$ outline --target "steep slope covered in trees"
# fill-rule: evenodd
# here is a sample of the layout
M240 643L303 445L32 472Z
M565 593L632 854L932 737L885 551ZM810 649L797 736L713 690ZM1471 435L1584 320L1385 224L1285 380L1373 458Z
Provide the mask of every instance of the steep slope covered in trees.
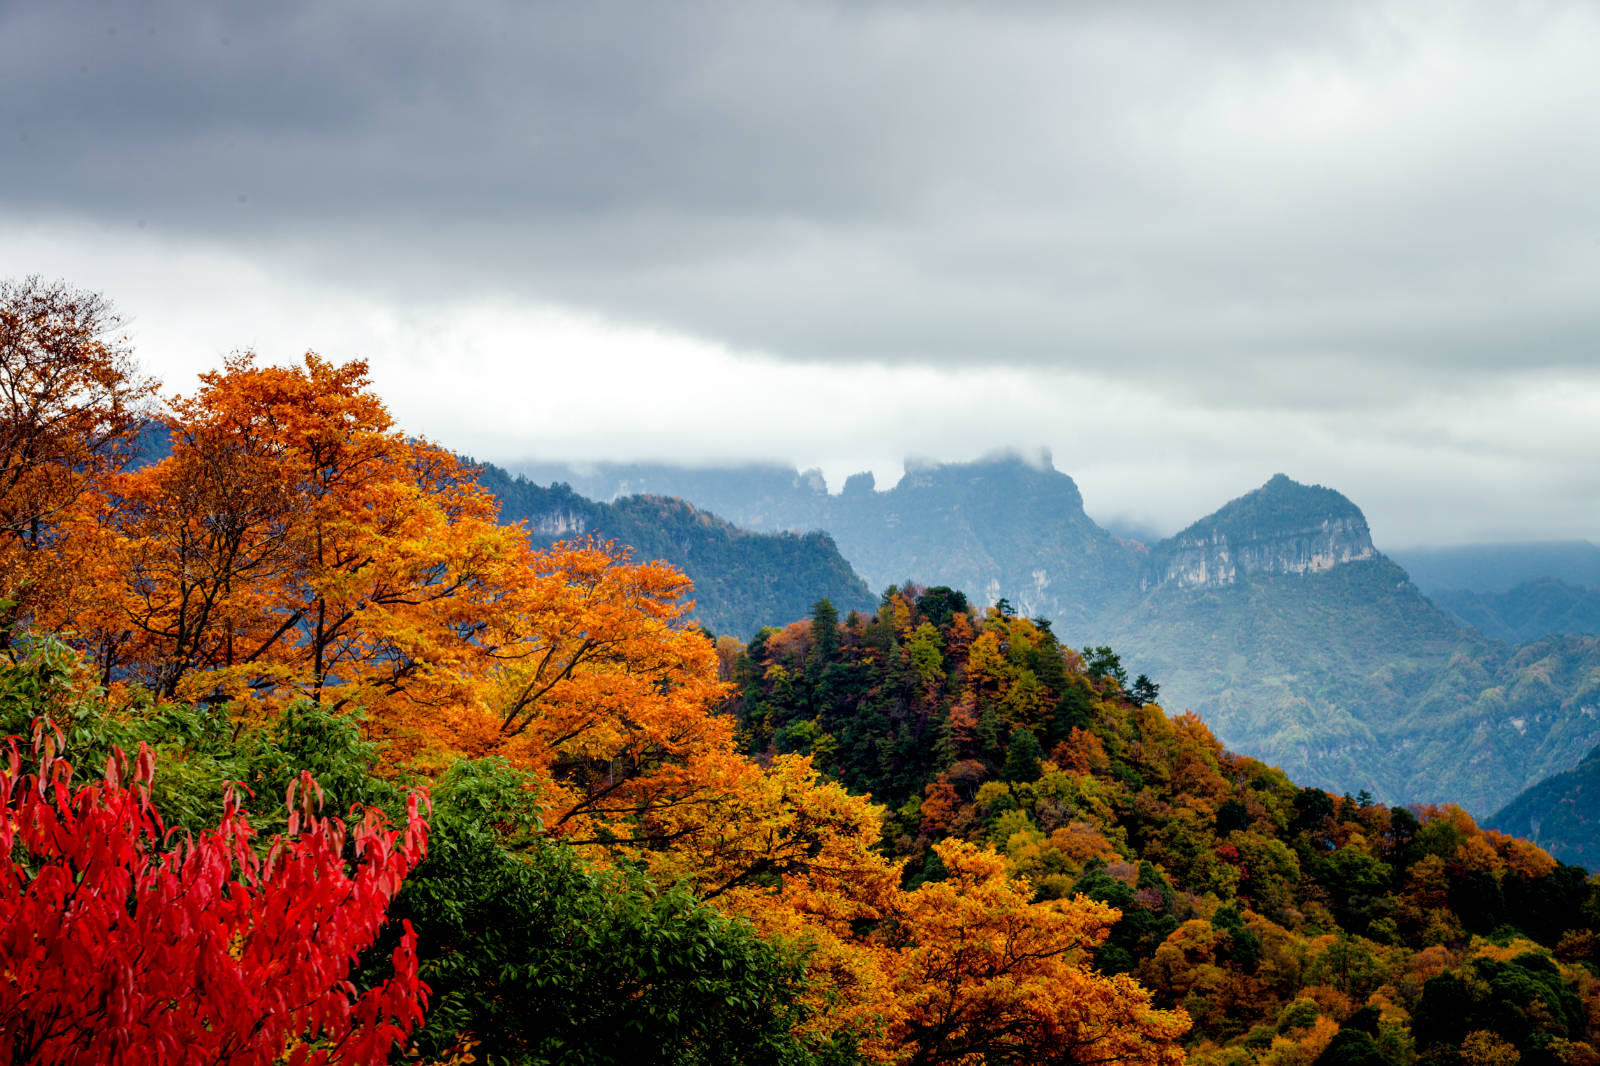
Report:
M547 545L563 539L594 535L630 547L637 557L666 560L690 578L696 588L694 617L714 631L747 637L763 626L800 614L819 597L852 607L869 607L874 598L826 533L751 533L679 499L634 494L605 504L584 498L561 483L544 488L492 465L481 464L476 478L499 500L501 521L526 523L534 542Z
M0 935L1 1010L45 1025L54 1061L80 1062L96 1033L119 1039L119 1057L176 1058L215 1039L217 1061L372 1061L415 1029L422 980L435 996L413 1044L427 1062L916 1063L1200 1063L1470 1062L1593 1063L1599 1015L1596 886L1527 842L1480 830L1459 808L1400 809L1297 787L1277 769L1225 750L1195 716L1167 717L1150 678L1129 679L1111 648L1065 649L1044 623L974 607L954 589L891 589L871 615L816 604L811 620L713 643L688 617L683 574L590 540L535 547L456 458L397 429L357 363L266 367L239 355L170 406L168 455L135 469L119 469L132 420L83 451L21 449L17 522L1 525L0 736L18 737L0 781L8 846L0 896L26 914ZM87 952L38 949L92 911L131 964L95 967ZM263 962L231 1020L184 1013ZM118 1005L135 1002L138 1022L196 1019L190 1040L118 1028ZM114 413L119 397L68 386L58 400ZM138 973L153 960L173 970L153 998ZM63 754L104 782L73 792ZM250 846L252 827L283 832L263 853ZM283 920L248 913L256 888ZM88 1019L58 1033L66 1005Z
M734 702L746 746L757 752L810 751L818 764L893 808L885 843L923 877L942 877L941 840L983 841L999 849L1012 876L1027 877L1042 899L1085 893L1116 905L1122 914L1096 958L1103 972L1129 972L1193 1018L1188 1060L1199 1063L1593 1062L1600 1025L1600 885L1524 841L1481 829L1456 806L1392 807L1297 786L1278 769L1225 750L1194 714L1170 717L1152 701L1157 688L1143 677L1130 682L1111 649L1065 650L1045 626L992 610L975 617L951 589L891 589L878 612L841 621L823 604L811 620L760 635L734 667L741 686Z
M1574 768L1542 780L1522 793L1486 821L1490 827L1535 841L1559 859L1600 871L1600 747L1596 747Z
M1520 646L1502 644L1465 630L1421 595L1403 571L1374 549L1359 509L1337 493L1278 477L1153 549L1144 592L1127 600L1101 631L1139 668L1160 676L1175 705L1197 710L1227 743L1282 766L1301 780L1341 790L1366 789L1389 801L1454 801L1480 814L1492 811L1531 781L1573 765L1600 737L1600 721L1583 710L1600 700L1600 648L1591 637L1553 638Z

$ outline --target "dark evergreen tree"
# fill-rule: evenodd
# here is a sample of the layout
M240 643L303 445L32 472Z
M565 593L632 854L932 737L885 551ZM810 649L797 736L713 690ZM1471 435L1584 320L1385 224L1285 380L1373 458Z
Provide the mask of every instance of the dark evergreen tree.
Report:
M1030 782L1039 778L1044 754L1042 747L1032 730L1026 727L1018 727L1013 730L1007 750L1006 759L1000 777L1007 782Z
M812 620L811 629L812 644L811 661L819 666L832 662L837 658L840 647L839 620L838 613L831 601L825 598L814 603L811 613Z
M1135 705L1140 706L1156 703L1159 698L1159 686L1146 675L1141 673L1135 680L1128 690L1128 697Z
M956 613L971 614L971 609L965 593L943 586L935 586L925 590L917 599L915 605L918 612L929 623L941 629L948 625Z
M1343 1027L1333 1038L1312 1066L1396 1066L1394 1060L1383 1053L1371 1036L1362 1031Z
M1084 672L1092 678L1114 681L1119 689L1126 689L1128 684L1126 671L1121 662L1120 657L1111 647L1103 645L1084 649Z
M1064 740L1072 728L1087 728L1091 723L1093 708L1093 698L1086 685L1079 679L1069 679L1059 690L1059 695L1049 734L1052 743Z
M1001 719L997 708L989 703L980 711L977 731L984 758L994 765L999 763L1003 750L1003 743L1001 739Z
M1250 822L1246 807L1238 799L1230 798L1218 807L1215 819L1216 832L1219 837L1225 839L1233 832L1249 828Z

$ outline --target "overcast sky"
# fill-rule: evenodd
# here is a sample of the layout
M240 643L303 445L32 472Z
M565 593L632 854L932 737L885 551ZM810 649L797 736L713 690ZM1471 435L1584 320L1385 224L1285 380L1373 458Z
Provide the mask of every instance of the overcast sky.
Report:
M344 3L0 2L0 277L39 273L105 292L130 321L141 362L180 392L231 349L365 359L404 427L487 459L764 459L822 467L833 484L865 467L892 484L906 455L959 461L999 446L1049 447L1097 517L1131 519L1168 533L1278 472L1341 489L1366 510L1380 545L1600 536L1600 6L1562 3L884 3Z

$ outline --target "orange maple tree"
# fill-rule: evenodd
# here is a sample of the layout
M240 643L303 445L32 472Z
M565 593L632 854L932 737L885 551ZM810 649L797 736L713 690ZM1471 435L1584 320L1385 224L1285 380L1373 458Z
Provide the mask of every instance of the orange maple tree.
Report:
M136 681L159 697L276 705L298 698L365 711L371 729L392 742L397 755L434 766L456 754L501 756L551 779L549 825L571 840L626 839L653 806L691 802L734 750L728 719L707 712L727 690L717 678L715 651L688 619L687 579L663 563L635 563L613 545L589 542L534 551L523 529L496 522L497 504L461 462L436 447L404 437L372 392L364 363L336 365L309 354L299 366L261 366L247 353L203 377L197 394L173 400L166 422L172 445L168 458L112 478L74 513L79 582L48 604L41 622L69 633L96 664L103 682Z
M710 712L728 689L717 677L716 649L687 618L689 584L681 573L661 562L636 563L613 545L592 541L519 554L515 574L487 615L483 637L490 661L479 698L455 704L436 719L439 735L455 749L472 756L500 755L553 781L549 827L574 840L631 840L650 830L646 815L663 804L680 805L704 799L733 749L732 721Z
M172 402L170 457L111 480L99 513L87 517L100 561L75 597L63 598L56 623L88 647L106 678L138 679L161 697L282 701L302 697L333 706L362 705L379 720L394 701L428 703L457 699L488 651L479 639L485 607L502 592L504 561L526 547L518 530L496 524L494 499L472 480L470 469L439 448L404 437L370 389L364 363L336 366L309 354L300 367L262 367L245 354L231 358L224 371L203 375L199 393Z

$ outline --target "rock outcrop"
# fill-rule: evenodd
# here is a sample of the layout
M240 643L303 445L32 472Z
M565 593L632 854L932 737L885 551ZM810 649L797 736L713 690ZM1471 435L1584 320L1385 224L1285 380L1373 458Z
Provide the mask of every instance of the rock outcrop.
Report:
M1143 583L1146 589L1172 584L1182 588L1219 587L1234 583L1242 574L1274 574L1297 575L1324 572L1342 564L1377 558L1364 515L1351 501L1331 488L1302 485L1279 473L1262 487L1235 500L1155 547Z

